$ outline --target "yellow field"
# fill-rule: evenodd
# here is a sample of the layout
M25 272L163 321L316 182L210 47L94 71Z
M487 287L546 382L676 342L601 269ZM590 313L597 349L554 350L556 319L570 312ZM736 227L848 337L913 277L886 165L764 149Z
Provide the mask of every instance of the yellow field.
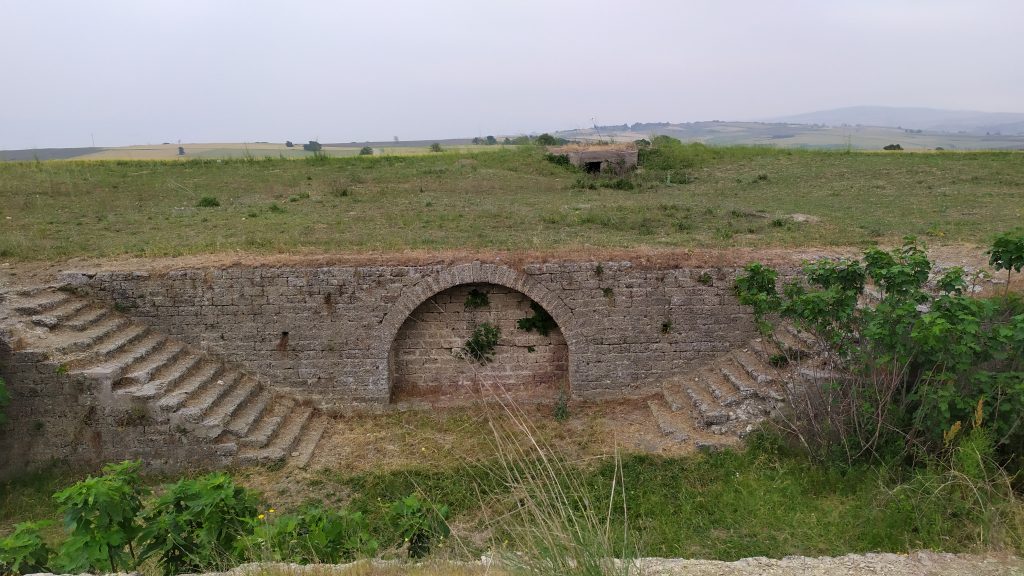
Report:
M73 157L71 160L168 160L198 158L237 158L250 156L261 159L267 157L300 158L311 154L302 150L301 143L297 143L292 149L287 147L282 143L184 143L179 145L185 149L185 156L178 156L178 144L140 145L106 149L102 151ZM376 155L414 155L430 153L428 146L389 146L387 147L373 147ZM333 157L357 156L362 146L325 146L321 151ZM463 152L486 150L499 150L502 146L461 145L451 147L445 146L443 150Z

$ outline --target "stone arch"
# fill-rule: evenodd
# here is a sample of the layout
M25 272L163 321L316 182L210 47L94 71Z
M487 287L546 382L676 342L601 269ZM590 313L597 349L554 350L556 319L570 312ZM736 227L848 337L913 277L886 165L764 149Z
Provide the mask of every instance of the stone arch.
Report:
M380 370L375 385L382 399L390 397L389 355L393 344L403 324L418 306L437 294L454 287L466 284L492 284L520 292L544 308L552 317L558 326L566 343L568 354L569 387L572 391L578 364L580 341L576 322L571 310L556 293L546 288L522 273L501 265L475 262L450 267L433 276L425 278L405 290L382 320L378 336L374 345L374 355L379 361Z

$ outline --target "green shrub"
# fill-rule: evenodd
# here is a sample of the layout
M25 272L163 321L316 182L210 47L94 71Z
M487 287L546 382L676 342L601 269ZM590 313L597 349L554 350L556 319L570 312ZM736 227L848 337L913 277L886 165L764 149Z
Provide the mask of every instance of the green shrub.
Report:
M219 201L216 197L210 196L204 196L197 202L197 207L201 207L205 208L212 207L219 207L220 205Z
M0 574L9 575L17 575L52 571L48 566L51 554L50 550L40 533L41 529L50 524L47 520L38 522L24 522L16 524L12 533L0 540Z
M635 189L635 185L630 179L622 178L617 178L610 180L602 181L600 185L603 188L626 191Z
M547 153L544 157L547 161L558 166L568 167L572 166L570 162L569 156L564 154L555 154Z
M990 257L989 262L996 270L1007 270L1007 294L1009 289L1010 271L1020 272L1024 266L1024 228L1000 234L996 237L988 253Z
M485 364L493 359L494 355L494 350L500 338L500 328L488 322L484 322L476 326L470 338L467 340L462 349L463 354L474 359L480 363Z
M548 336L552 329L557 328L557 324L549 313L541 306L537 303L531 301L530 305L533 315L517 320L517 328L528 332L536 330L542 336Z
M438 153L443 151L443 150L442 146L438 143L436 142L431 144L429 148L430 152L433 152Z
M140 461L127 461L105 466L101 477L89 477L55 494L54 498L59 505L69 537L62 545L54 562L56 568L67 573L125 571L135 566L136 560L131 544L138 534L140 527L136 518L142 508L142 498L146 491L141 486L139 475Z
M253 560L298 563L325 563L336 564L374 555L378 547L378 542L370 536L368 523L361 513L344 510L334 511L326 509L319 505L309 505L297 513L277 516L271 521L265 517L253 519L252 533L238 539L235 544L238 557L250 556Z
M464 303L464 309L477 309L487 307L489 304L488 294L475 288L470 290Z
M909 237L902 247L888 251L867 249L862 262L851 260L822 260L805 265L806 281L786 284L781 297L775 292L776 271L759 264L750 265L735 284L740 302L753 308L755 318L766 334L772 330L764 318L775 313L814 333L833 350L834 368L846 376L842 385L822 388L808 387L808 393L821 395L820 402L806 401L801 405L809 409L794 420L807 427L796 434L819 456L839 448L852 457L862 454L875 454L885 446L914 446L938 455L951 428L971 419L977 409L987 424L1001 459L1006 463L1017 456L1019 446L1024 445L1024 428L1018 424L1024 412L1024 302L1014 298L974 298L964 294L966 283L962 269L950 269L928 285L932 266L922 246ZM866 283L870 281L879 291L878 300L861 303ZM990 253L1006 254L994 247Z
M166 491L142 517L143 528L137 540L143 545L139 555L140 560L155 557L165 574L196 573L233 562L238 540L251 533L253 519L257 517L257 496L252 492L236 485L226 473L214 473L199 478L182 480L168 487Z
M369 146L365 146L360 149L359 154L360 155L373 155L373 148Z
M450 534L450 529L446 521L449 513L448 506L438 506L415 495L410 495L393 503L391 507L391 513L392 523L396 526L410 557L415 558L422 558L429 554L433 546L440 542Z

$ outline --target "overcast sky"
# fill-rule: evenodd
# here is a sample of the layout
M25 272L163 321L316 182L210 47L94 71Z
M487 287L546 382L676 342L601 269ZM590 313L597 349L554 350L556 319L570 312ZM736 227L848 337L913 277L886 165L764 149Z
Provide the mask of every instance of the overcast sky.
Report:
M439 0L429 1L197 0L0 0L0 149L90 146L177 142L306 141L336 142L505 135L610 124L638 122L754 119L853 105L885 105L1024 112L1024 0L817 0L769 1Z

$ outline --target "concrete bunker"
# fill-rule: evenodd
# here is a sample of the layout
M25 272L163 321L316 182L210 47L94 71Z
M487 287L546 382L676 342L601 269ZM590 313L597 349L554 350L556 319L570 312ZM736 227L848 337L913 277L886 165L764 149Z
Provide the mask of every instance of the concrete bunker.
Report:
M523 401L551 401L568 388L569 360L568 346L560 328L543 307L521 292L501 285L486 283L459 284L432 295L413 310L403 323L394 340L389 354L390 396L392 402L423 400L439 401L505 392ZM464 347L476 328L482 326L497 327L498 337L489 360L479 360L466 353ZM521 325L531 326L530 319L548 318L548 324L540 328L524 329Z

